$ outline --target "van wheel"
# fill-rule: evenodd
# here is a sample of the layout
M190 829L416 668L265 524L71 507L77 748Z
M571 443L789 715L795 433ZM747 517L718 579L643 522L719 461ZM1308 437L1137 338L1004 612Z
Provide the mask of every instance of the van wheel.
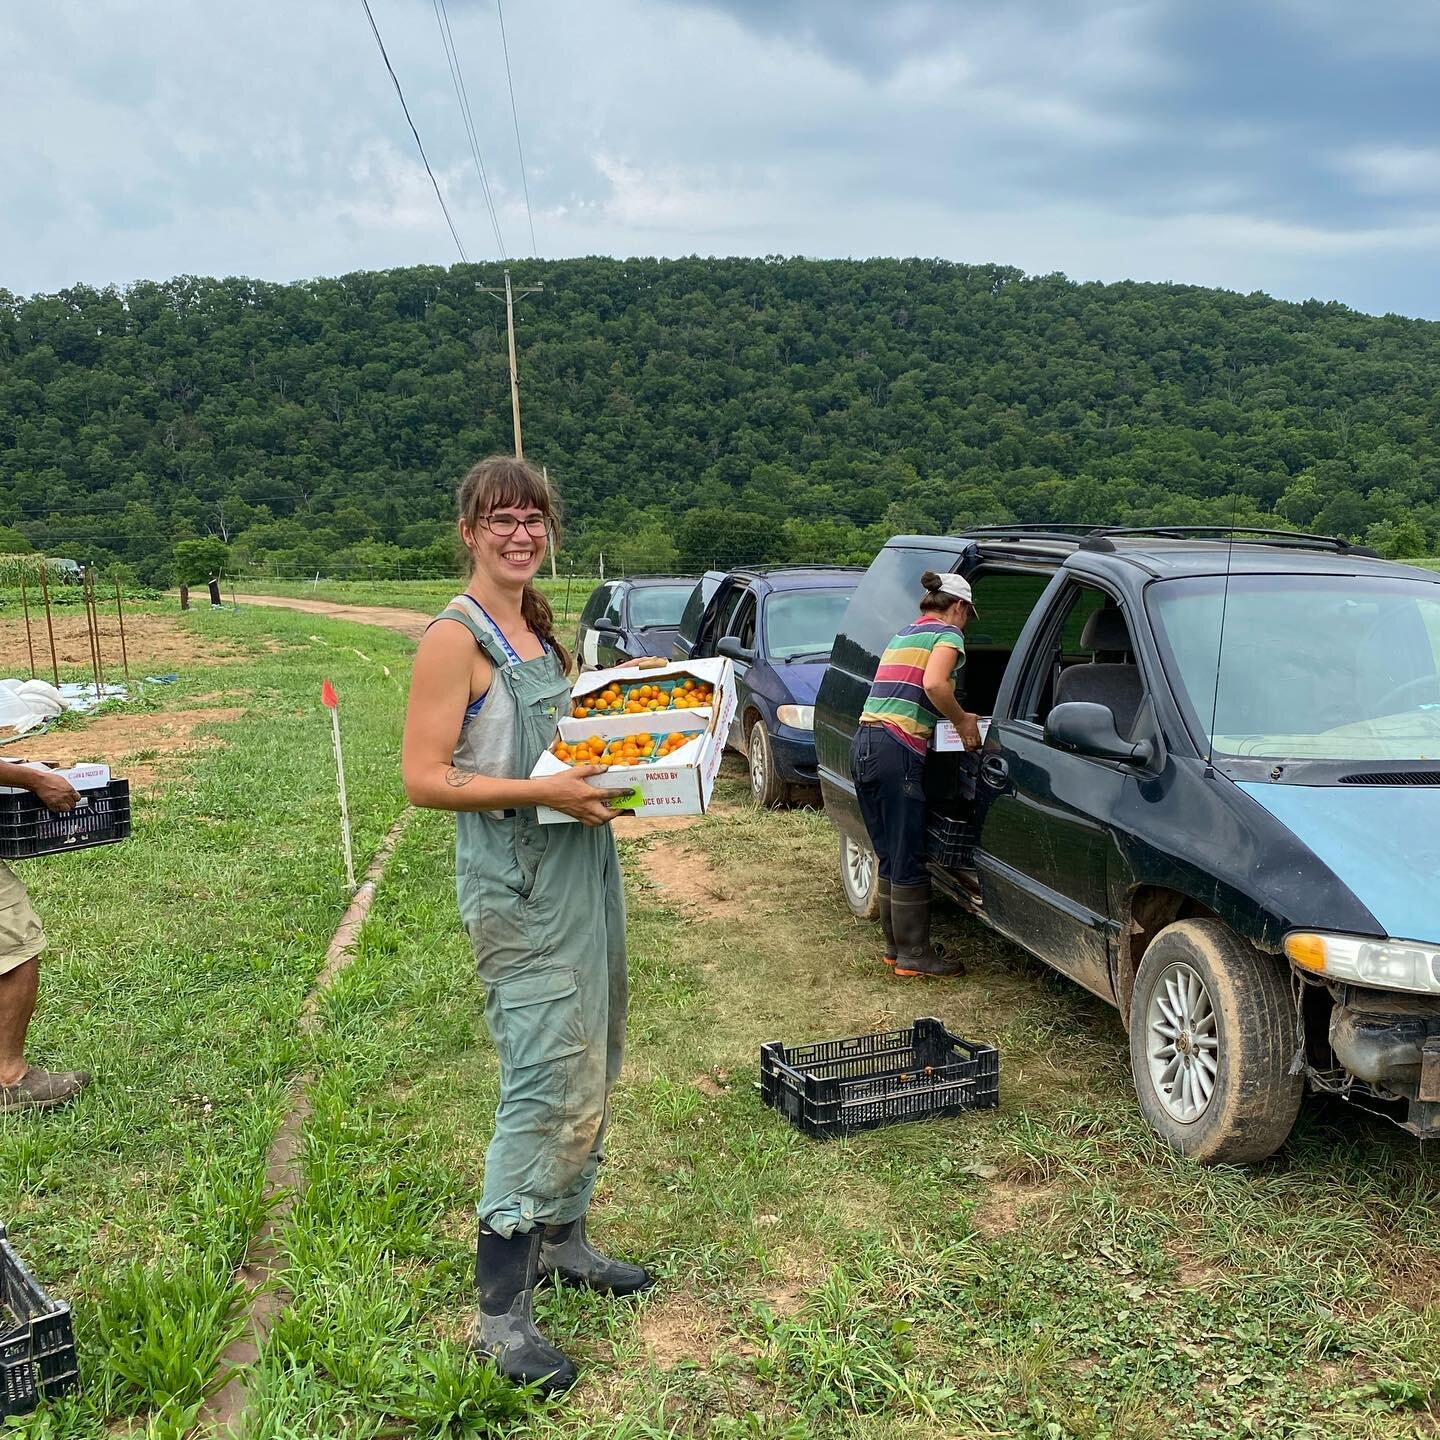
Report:
M770 742L763 720L757 719L750 731L747 756L752 794L757 804L766 809L782 808L789 800L789 787L778 775Z
M876 920L879 915L879 888L878 861L873 851L841 832L839 841L840 873L842 888L847 903L853 915L862 920Z
M1303 1092L1303 1076L1288 1073L1296 1042L1294 1004L1285 967L1261 953L1216 919L1195 919L1174 923L1160 932L1146 950L1137 974L1130 1012L1131 1065L1142 1113L1153 1129L1177 1151L1204 1164L1249 1164L1267 1158L1283 1144L1294 1125Z

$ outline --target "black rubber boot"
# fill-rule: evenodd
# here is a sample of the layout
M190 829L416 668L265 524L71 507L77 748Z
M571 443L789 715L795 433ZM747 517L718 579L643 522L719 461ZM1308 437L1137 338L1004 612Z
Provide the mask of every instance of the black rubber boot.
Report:
M610 1258L589 1245L586 1235L586 1222L583 1218L563 1225L548 1225L544 1228L540 1251L540 1274L551 1279L617 1296L639 1293L650 1288L656 1279L643 1267Z
M538 1275L541 1235L539 1229L505 1238L481 1223L477 1239L475 1279L480 1309L470 1335L470 1349L492 1360L499 1373L520 1384L536 1384L549 1395L569 1389L577 1379L577 1370L565 1355L542 1337L533 1323L533 1294Z
M894 973L899 977L953 978L965 975L965 967L958 957L948 956L942 947L932 944L930 938L931 886L928 881L916 886L891 886L892 922L898 946L898 955Z
M883 960L886 966L893 968L898 954L893 926L891 885L888 879L880 878L878 882L878 897L879 917L884 941Z

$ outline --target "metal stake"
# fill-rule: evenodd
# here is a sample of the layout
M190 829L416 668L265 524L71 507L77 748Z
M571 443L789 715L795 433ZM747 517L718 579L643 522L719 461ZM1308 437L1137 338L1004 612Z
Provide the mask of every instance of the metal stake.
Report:
M128 653L123 616L123 610L120 581L117 575L115 582L115 588L117 615L124 671L127 687L130 683L130 674L128 664Z
M30 674L31 678L35 678L35 665L31 624L23 563L20 572L20 589L25 623Z
M48 570L46 562L42 556L40 573L41 583L52 664L54 683L57 689L60 683L50 600L48 586Z

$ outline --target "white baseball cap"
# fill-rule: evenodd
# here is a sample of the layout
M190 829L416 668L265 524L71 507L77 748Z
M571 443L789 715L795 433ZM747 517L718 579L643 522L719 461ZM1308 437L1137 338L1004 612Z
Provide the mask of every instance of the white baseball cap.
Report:
M939 591L959 600L967 601L978 616L978 611L974 604L971 585L963 576L952 572L940 573Z

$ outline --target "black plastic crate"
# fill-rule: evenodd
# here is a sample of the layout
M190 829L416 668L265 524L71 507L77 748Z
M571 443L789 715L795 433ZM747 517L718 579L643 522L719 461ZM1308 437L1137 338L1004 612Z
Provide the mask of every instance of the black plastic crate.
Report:
M799 1046L771 1042L760 1047L761 1097L807 1135L819 1139L849 1134L892 1123L949 1115L965 1110L997 1107L999 1099L999 1053L994 1047L968 1042L950 1033L936 1017L918 1018L909 1029Z
M56 812L43 805L33 793L0 794L0 859L20 859L121 841L131 834L131 816L128 779L113 779L106 785L80 791L80 799L73 811Z
M77 1355L69 1304L52 1301L29 1273L0 1226L0 1418L34 1411L40 1399L70 1392L78 1387Z
M927 817L926 832L927 856L933 862L950 869L974 869L974 850L977 828L973 820L957 818L932 811Z

